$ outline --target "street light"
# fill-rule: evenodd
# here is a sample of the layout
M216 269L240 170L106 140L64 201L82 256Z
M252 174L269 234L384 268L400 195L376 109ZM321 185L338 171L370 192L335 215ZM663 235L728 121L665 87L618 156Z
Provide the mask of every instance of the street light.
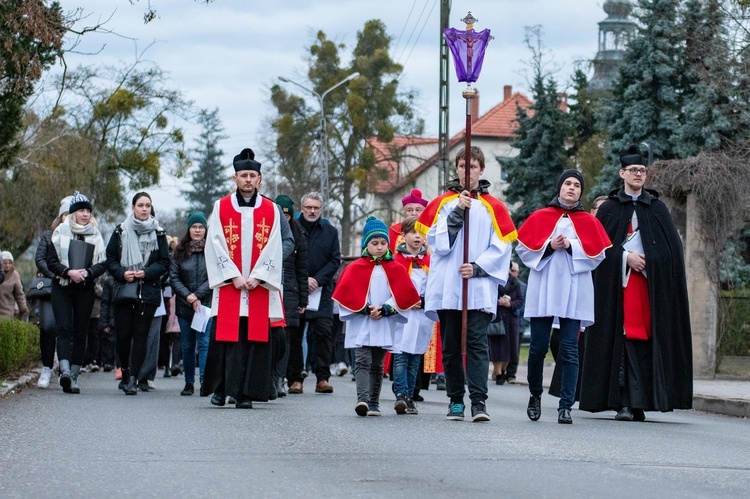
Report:
M327 200L329 187L328 168L327 130L326 125L326 120L324 110L324 99L330 92L347 82L360 76L360 72L354 72L345 78L326 90L321 94L296 82L280 76L279 80L286 83L290 83L314 95L318 100L320 106L322 139L321 151L322 157L321 166L322 170L320 192L324 199L323 210L325 209L325 200Z

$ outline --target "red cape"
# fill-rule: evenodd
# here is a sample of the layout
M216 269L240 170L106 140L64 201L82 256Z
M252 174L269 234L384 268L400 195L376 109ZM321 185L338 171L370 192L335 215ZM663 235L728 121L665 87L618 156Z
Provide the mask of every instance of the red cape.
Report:
M492 218L493 222L493 226L498 237L503 241L509 243L516 240L517 234L515 226L504 204L499 200L489 194L483 193L478 195L477 199L486 207ZM443 205L457 198L460 195L452 190L432 200L420 215L415 225L416 230L425 237L430 227L434 225L437 221L439 213Z
M406 310L419 303L421 299L410 278L405 268L394 260L375 262L371 257L362 257L347 266L340 277L332 296L335 301L350 310L358 311L364 308L367 302L372 273L376 265L381 265L387 278L389 288L398 309Z
M542 250L554 231L557 224L564 214L568 215L573 225L574 230L582 246L584 253L591 258L596 257L612 245L607 233L597 218L584 211L570 212L558 207L552 206L533 212L521 226L518 232L518 241L531 251L538 251Z

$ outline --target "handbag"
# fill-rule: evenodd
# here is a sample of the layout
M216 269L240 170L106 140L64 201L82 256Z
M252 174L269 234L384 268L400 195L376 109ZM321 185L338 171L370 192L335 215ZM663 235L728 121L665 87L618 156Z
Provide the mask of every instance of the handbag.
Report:
M505 336L506 334L505 323L503 319L499 318L496 322L491 322L488 328L488 333L487 331L488 336Z
M137 281L122 283L115 281L115 285L113 303L118 304L130 303L139 301L141 298L141 282Z
M52 278L42 277L34 277L29 286L27 297L31 299L51 299L51 294Z

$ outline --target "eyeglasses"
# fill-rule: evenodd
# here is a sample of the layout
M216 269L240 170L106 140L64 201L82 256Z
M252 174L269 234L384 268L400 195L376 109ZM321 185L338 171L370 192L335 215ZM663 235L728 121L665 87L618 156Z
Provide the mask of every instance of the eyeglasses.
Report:
M648 171L646 168L642 168L630 167L632 168L623 169L632 175L637 176L635 175L639 175L643 176L647 175Z

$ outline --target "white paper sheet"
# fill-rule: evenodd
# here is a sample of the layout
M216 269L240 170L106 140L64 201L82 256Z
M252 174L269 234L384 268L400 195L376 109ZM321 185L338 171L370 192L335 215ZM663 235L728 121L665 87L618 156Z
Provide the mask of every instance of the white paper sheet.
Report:
M211 317L211 308L201 305L198 311L195 312L191 325L191 329L199 332L203 332L206 328L207 324Z
M312 311L316 311L319 309L322 292L322 288L319 287L309 295L308 300L308 305L306 310Z

